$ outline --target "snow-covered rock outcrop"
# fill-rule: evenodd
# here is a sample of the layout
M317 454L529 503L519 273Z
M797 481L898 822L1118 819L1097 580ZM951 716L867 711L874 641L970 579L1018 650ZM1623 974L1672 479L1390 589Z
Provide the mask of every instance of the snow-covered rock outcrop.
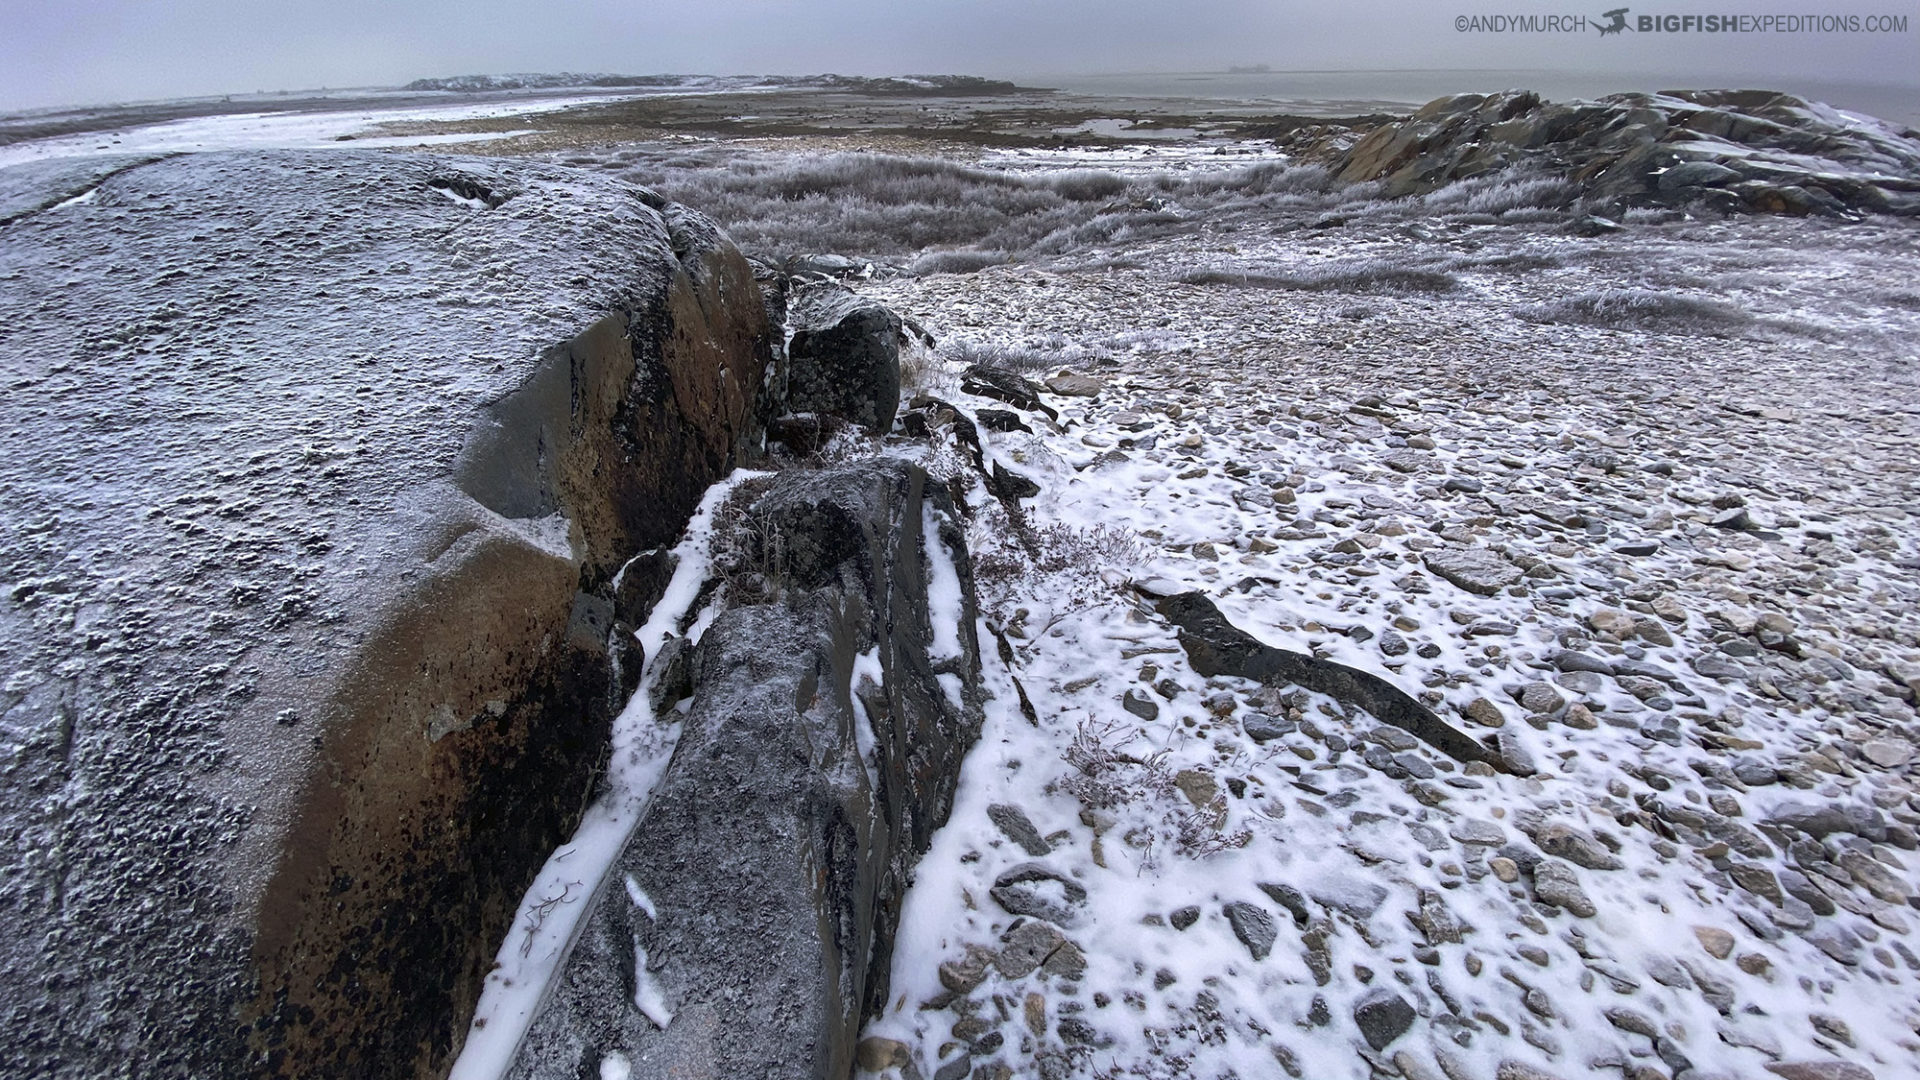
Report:
M578 817L619 695L608 645L653 599L615 577L634 552L671 541L709 484L759 441L756 398L770 354L767 320L747 262L708 222L641 189L553 166L348 151L201 154L8 179L8 222L0 228L0 369L5 371L0 598L0 995L14 1071L33 1076L428 1075L447 1067L488 964L534 872Z
M716 566L728 583L692 654L683 727L670 768L616 866L597 896L580 938L507 1076L544 1080L596 1075L703 1077L844 1077L851 1073L860 1025L888 1005L891 951L912 869L949 813L964 758L982 725L978 613L961 520L945 490L916 465L885 458L823 472L789 471L740 494L759 497L725 519Z

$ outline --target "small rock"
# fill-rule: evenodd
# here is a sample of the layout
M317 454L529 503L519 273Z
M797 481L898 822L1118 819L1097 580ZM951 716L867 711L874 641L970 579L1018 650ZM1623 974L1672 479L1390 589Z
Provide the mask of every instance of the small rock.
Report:
M1649 1038L1657 1038L1661 1036L1660 1029L1654 1021L1644 1013L1624 1006L1613 1006L1604 1009L1604 1015L1612 1025L1622 1030Z
M1085 975L1087 965L1084 953L1071 941L1065 941L1042 963L1042 970L1051 975L1070 980L1078 980Z
M1041 835L1024 812L1019 807L1003 804L995 804L988 807L988 816L999 829L1031 856L1038 857L1048 854L1053 847Z
M1638 618L1633 621L1633 631L1634 635L1656 647L1669 647L1674 644L1674 640L1662 621L1651 618Z
M1242 717L1242 727L1248 737L1260 745L1293 732L1299 728L1295 722L1261 712L1249 712Z
M1584 831L1562 822L1549 822L1538 827L1531 834L1536 845L1546 854L1569 861L1585 868L1599 870L1613 870L1622 868L1622 862L1596 839Z
M1044 386L1051 392L1063 396L1094 397L1100 393L1104 385L1099 379L1081 374L1064 371L1045 380Z
M1376 642L1377 646L1382 654L1389 657L1396 657L1405 655L1409 650L1409 646L1405 638L1396 631L1389 629L1382 632Z
M1518 864L1506 857L1497 856L1488 860L1488 867L1497 879L1504 883L1512 884L1519 879L1520 873Z
M1199 906L1188 905L1177 909L1169 914L1169 922L1177 930L1184 931L1191 927L1198 920L1200 913Z
M1875 1080L1875 1075L1867 1068L1848 1062L1832 1060L1826 1061L1774 1062L1765 1063L1763 1067L1768 1071L1787 1080Z
M1409 1030L1416 1016L1414 1008L1399 994L1385 988L1377 988L1364 996L1354 1005L1353 1018L1367 1042L1377 1053Z
M988 892L1002 908L1013 914L1069 925L1076 919L1078 909L1088 897L1084 887L1038 863L1023 863L1005 872L997 878Z
M1869 761L1883 768L1894 769L1902 768L1912 760L1914 753L1912 745L1904 741L1884 740L1872 740L1862 746L1862 752Z
M1584 704L1574 703L1568 707L1567 711L1561 718L1561 723L1570 728L1578 730L1596 730L1598 726L1597 718L1593 714Z
M1219 793L1219 785L1212 775L1202 770L1184 769L1175 774L1175 785L1194 807L1203 809L1211 805Z
M1223 910L1237 939L1247 947L1254 960L1263 960L1270 952L1277 935L1277 930L1271 914L1259 906L1243 901L1235 901L1225 905Z
M1474 699L1463 711L1466 718L1485 727L1496 728L1503 726L1506 718L1497 705L1487 697L1482 696Z
M1422 559L1429 571L1456 586L1479 595L1492 596L1520 581L1523 575L1521 569L1487 548L1473 547L1469 548L1445 548L1427 552Z
M1727 867L1727 872L1740 887L1751 893L1769 900L1777 906L1783 903L1784 895L1772 871L1759 863L1735 862Z
M1693 929L1696 937L1705 951L1717 959L1726 959L1731 953L1736 942L1732 934L1724 930L1706 926L1695 926Z
M1305 896L1297 889L1289 885L1266 883L1259 883L1258 886L1268 897L1288 911L1297 927L1304 928L1311 920L1311 914L1308 908Z
M1565 699L1546 682L1534 681L1520 687L1515 697L1529 713L1540 714L1552 714L1558 712L1566 703Z
M1508 772L1515 776L1526 777L1535 775L1538 770L1537 764L1531 752L1517 734L1510 730L1503 730L1498 733L1495 742L1497 751L1501 761Z
M1447 907L1438 893L1430 889L1420 889L1419 894L1419 909L1408 914L1408 920L1425 934L1427 942L1432 945L1461 943L1463 939L1463 928Z
M1835 862L1853 878L1855 882L1880 900L1892 904L1905 906L1909 893L1906 883L1869 855L1857 850L1849 850L1840 854Z
M905 1065L909 1059L909 1051L907 1045L896 1040L877 1037L871 1037L860 1040L856 1047L856 1061L862 1071L878 1072L887 1068Z
M1123 708L1128 712L1146 721L1154 721L1160 712L1157 703L1141 691L1134 689L1127 692L1122 701Z
M1634 634L1635 621L1631 613L1611 608L1602 608L1587 616L1588 626L1597 632L1611 634L1623 639L1630 637Z
M1543 859L1534 871L1535 894L1542 902L1562 907L1577 917L1591 918L1597 910L1582 888L1572 866L1554 859Z
M1015 928L1007 937L1002 949L994 955L993 965L1005 979L1020 979L1040 968L1047 958L1065 943L1065 938L1056 928L1037 920L1030 920Z
M1036 992L1030 992L1025 997L1023 1004L1023 1015L1028 1030L1037 1037L1044 1037L1047 1028L1046 1019L1045 996Z
M1822 1036L1850 1047L1855 1046L1855 1040L1850 1028L1842 1019L1826 1014L1815 1013L1810 1015L1810 1022L1816 1032Z
M1496 1069L1495 1080L1561 1080L1556 1075L1529 1064L1511 1059L1500 1061Z
M1712 527L1732 531L1744 531L1753 528L1753 523L1747 510L1743 507L1735 507L1714 515L1709 522Z
M1557 670L1564 672L1586 672L1611 676L1614 672L1613 665L1607 661L1579 651L1567 650L1555 654L1552 658L1552 662Z
M983 982L994 957L992 952L978 946L969 946L965 958L942 962L937 969L938 978L942 986L955 994L964 995L969 993Z
M1507 833L1497 824L1488 820L1472 818L1462 818L1455 822L1449 830L1449 835L1456 841L1463 844L1497 847L1507 842Z

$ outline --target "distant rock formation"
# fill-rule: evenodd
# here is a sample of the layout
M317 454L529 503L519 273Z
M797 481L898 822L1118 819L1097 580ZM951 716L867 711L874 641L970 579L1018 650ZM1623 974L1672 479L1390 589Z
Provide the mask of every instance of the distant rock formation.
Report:
M649 75L645 76L571 73L536 73L473 75L417 79L403 86L403 90L418 92L457 92L470 93L532 89L537 90L579 87L614 88L672 88L698 81L698 77L678 75Z
M1526 91L1457 95L1432 101L1405 120L1376 127L1356 142L1345 139L1299 148L1303 155L1327 160L1343 182L1379 182L1388 197L1427 193L1450 183L1521 166L1570 181L1569 196L1613 201L1621 206L1701 204L1725 211L1836 215L1859 213L1920 214L1920 136L1786 94L1753 90L1616 94L1590 102L1554 104Z
M964 534L949 496L917 466L882 458L831 472L784 472L747 511L726 544L736 551L730 597L693 652L692 705L667 778L612 874L619 880L604 888L553 993L532 1027L510 1076L530 1080L606 1075L601 1063L617 1054L639 1076L841 1078L850 1075L860 1022L887 1004L891 943L913 866L948 815L964 755L980 731L978 616Z
M619 695L608 647L616 620L653 599L610 584L630 555L673 540L708 485L759 443L770 326L750 266L707 220L638 188L555 166L346 151L206 154L36 173L0 231L0 363L4 363L0 628L0 1014L9 1029L9 1072L30 1076L433 1076L458 1048L483 975L533 874L580 816Z

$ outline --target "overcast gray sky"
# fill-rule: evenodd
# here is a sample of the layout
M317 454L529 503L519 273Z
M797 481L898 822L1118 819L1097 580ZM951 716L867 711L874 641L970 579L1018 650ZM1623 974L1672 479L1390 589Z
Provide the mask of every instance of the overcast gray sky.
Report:
M0 0L0 110L264 90L398 84L420 76L558 70L634 73L966 73L1011 77L1115 71L1181 71L1260 63L1288 69L1498 68L1620 73L1664 85L1823 79L1920 88L1920 3L1911 0L1646 0L1627 14L1810 13L1906 16L1908 29L1895 33L1596 34L1599 14L1626 0L944 0L536 0ZM1576 33L1462 33L1454 25L1462 14L1584 14L1591 26Z

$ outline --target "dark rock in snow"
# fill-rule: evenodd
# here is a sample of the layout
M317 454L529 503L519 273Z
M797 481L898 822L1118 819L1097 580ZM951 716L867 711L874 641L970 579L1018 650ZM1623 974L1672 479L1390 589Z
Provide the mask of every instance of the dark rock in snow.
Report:
M787 401L789 411L841 417L880 435L891 429L899 403L901 382L899 354L904 332L900 317L886 307L838 285L822 284L797 290L790 303L791 334L787 343L788 382Z
M44 673L11 687L0 811L0 906L9 928L0 964L13 1070L23 1075L150 1075L408 1077L445 1071L520 895L575 822L604 748L619 685L607 645L615 574L634 553L673 541L706 488L758 441L755 398L771 353L764 310L749 266L708 221L637 187L559 167L495 160L335 150L195 154L107 170L87 179L88 202L41 205L0 227L7 446L0 450L0 489L11 514L38 527L5 540L9 565L63 569L61 590L0 608L8 670Z
M1404 1034L1411 1026L1417 1015L1412 1005L1396 992L1385 988L1376 988L1360 998L1353 1007L1354 1020L1368 1044L1376 1051L1382 1050Z
M949 812L963 756L979 731L978 653L970 572L953 507L919 467L886 459L826 473L787 472L749 510L747 532L763 539L778 595L762 603L737 602L718 614L694 650L694 703L669 770L611 874L630 877L649 893L660 916L649 920L617 885L603 889L553 992L528 1034L511 1075L532 1080L569 1080L614 1049L658 1074L700 1078L847 1076L862 1021L886 1002L891 943L912 868ZM877 649L884 673L881 696L866 700L877 747L864 763L856 739L852 679L856 656ZM636 942L645 950L674 1019L661 1031L631 1005ZM928 592L930 547L950 550L964 593L963 611L943 611ZM935 619L957 618L958 653L937 657ZM1004 874L1002 881L1044 900L1044 871Z
M1268 955L1277 936L1277 929L1270 913L1256 905L1241 900L1224 905L1224 913L1236 938L1246 947L1254 960L1262 960Z
M1466 734L1449 725L1403 691L1378 676L1319 657L1288 652L1268 646L1233 626L1203 593L1187 592L1157 599L1158 612L1177 628L1194 670L1204 676L1229 675L1287 688L1298 687L1326 694L1346 704L1361 708L1382 722L1399 727L1459 761L1480 761L1499 769L1504 766L1498 755Z
M1288 911L1297 927L1303 928L1311 921L1311 914L1307 906L1305 896L1297 889L1289 885L1261 883L1257 886L1269 897Z
M1242 726L1247 736L1260 745L1298 730L1298 726L1295 722L1276 717L1265 712L1249 712L1242 719Z
M974 363L963 372L961 386L963 392L991 398L1031 411L1038 411L1057 421L1060 415L1043 401L1036 385L1013 371Z
M1001 874L989 890L991 896L1002 908L1013 914L1042 919L1069 926L1076 921L1078 909L1084 904L1087 894L1083 886L1039 863L1023 863Z
M1029 855L1037 858L1049 854L1052 846L1044 839L1028 817L1019 807L1005 804L994 804L988 808L988 816L999 829Z

